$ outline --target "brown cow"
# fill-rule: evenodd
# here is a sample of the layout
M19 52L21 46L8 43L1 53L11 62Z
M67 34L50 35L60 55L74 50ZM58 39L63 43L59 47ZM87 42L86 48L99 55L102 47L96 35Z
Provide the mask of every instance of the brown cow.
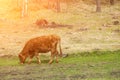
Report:
M39 58L39 53L44 53L51 52L51 58L49 62L50 65L53 61L54 57L56 57L56 62L58 62L57 57L59 54L58 53L57 46L59 43L60 55L61 56L62 56L61 43L60 44L61 41L59 36L55 35L50 35L46 36L42 36L35 38L29 40L25 45L22 51L20 52L19 57L20 63L23 64L28 56L30 58L29 61L30 64L32 59L35 55L38 61L38 63L42 63L41 62Z

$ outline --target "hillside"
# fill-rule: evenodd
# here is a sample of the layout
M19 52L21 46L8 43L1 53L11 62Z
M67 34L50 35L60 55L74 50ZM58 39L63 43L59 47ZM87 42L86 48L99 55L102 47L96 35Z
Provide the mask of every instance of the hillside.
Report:
M55 9L51 8L49 9L46 4L47 4L46 0L29 0L28 9L28 15L24 17L21 17L22 9L22 0L0 0L0 80L56 80L120 80L120 0L115 0L115 5L110 5L107 0L102 0L102 13L96 13L96 6L94 0L61 0L61 12L57 13ZM27 63L29 58L27 58L25 64L21 65L19 60L18 55L26 43L29 39L43 35L47 35L49 34L58 34L61 38L61 42L62 50L64 57L59 57L58 60L59 63L53 62L52 64L48 64L50 57L49 53L46 55L40 55L41 64L37 64L36 58L33 58L31 65ZM40 23L41 20L45 20L47 23ZM39 1L44 1L43 3L39 3ZM67 1L67 4L64 2Z
M70 2L66 5L63 1L61 4L62 8L62 12L61 13L57 13L53 10L42 8L44 7L34 6L37 3L32 3L28 5L28 16L24 18L21 18L21 9L20 5L22 4L17 4L17 0L0 0L0 6L1 4L0 13L0 40L1 44L0 49L0 53L1 55L8 54L17 55L23 47L26 41L27 41L31 38L47 34L56 34L61 35L63 52L65 53L69 53L85 51L100 50L116 50L120 49L120 5L119 1L113 6L107 5L102 5L102 12L100 13L96 13L95 10L95 4L92 4L82 1L72 3ZM50 28L41 28L41 27L34 24L35 23L37 19L45 19L49 22L53 22L53 20L56 24L65 25L61 27L57 26L53 28L49 27ZM119 24L114 24L114 20L119 22ZM66 25L71 25L69 26Z

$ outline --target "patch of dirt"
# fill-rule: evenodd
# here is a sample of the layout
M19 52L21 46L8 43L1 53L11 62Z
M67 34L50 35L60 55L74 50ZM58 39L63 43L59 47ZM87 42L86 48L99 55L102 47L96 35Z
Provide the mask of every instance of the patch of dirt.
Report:
M8 53L8 55L4 54L0 54L0 58L9 58L13 57L13 55L9 55Z
M38 28L53 28L66 27L70 28L74 26L72 25L60 24L53 21L54 22L49 22L48 20L44 19L38 19L40 20L35 20L37 21L33 24L36 24Z
M72 29L73 26L71 25L57 24L48 24L48 25L36 26L39 28L67 28Z
M76 30L77 32L82 31L87 31L89 29L87 28L80 28Z
M86 79L86 75L79 75L78 74L70 76L71 79Z
M116 78L120 78L120 70L116 71L114 71L110 73L111 76Z
M109 23L105 23L107 24L103 24L102 27L107 27L108 28L113 26Z
M117 21L113 21L113 25L119 25L120 22L116 20Z
M23 79L28 80L43 79L47 80L52 79L63 79L61 80L66 79L82 79L93 78L97 76L97 77L101 77L101 75L99 74L80 74L70 75L70 76L65 74L61 74L59 71L57 74L49 74L49 70L50 72L54 72L54 70L52 67L48 67L48 65L45 69L45 67L35 66L28 66L30 67L26 66L25 67L24 69L19 69L16 67L10 69L10 66L9 69L11 70L6 71L8 70L5 70L1 72L0 73L0 78L1 76L4 80L8 75L10 77L7 79L12 80L17 79L18 80L22 80ZM65 69L62 67L58 67L59 69L63 71L62 69ZM48 75L44 75L42 74L47 74L48 72ZM67 67L70 68L72 67ZM68 66L70 66L69 64ZM52 69L53 71L51 71Z
M119 33L120 31L120 29L116 29L113 31Z

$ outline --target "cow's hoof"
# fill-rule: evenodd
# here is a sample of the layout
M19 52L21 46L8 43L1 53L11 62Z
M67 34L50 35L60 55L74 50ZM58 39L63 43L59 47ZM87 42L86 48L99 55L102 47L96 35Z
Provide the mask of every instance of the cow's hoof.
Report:
M31 64L31 62L28 62L28 64Z
M58 63L58 61L55 62Z
M50 64L52 64L52 62L47 63Z
M47 64L52 64L54 62L52 61L51 61Z
M37 64L41 64L41 62L37 62Z
M20 63L22 65L25 63Z

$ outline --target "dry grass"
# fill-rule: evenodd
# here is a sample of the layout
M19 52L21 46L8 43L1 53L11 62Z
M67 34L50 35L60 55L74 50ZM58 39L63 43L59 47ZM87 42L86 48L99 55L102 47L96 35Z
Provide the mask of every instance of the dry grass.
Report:
M20 8L16 7L18 5L17 4L11 7L10 7L13 0L9 1L5 0L0 0L1 5L0 12L0 38L0 45L1 43L0 50L0 54L12 54L17 55L20 51L24 45L26 41L30 39L31 38L47 34L57 34L61 36L62 40L62 44L63 52L65 53L69 53L85 51L98 50L115 50L120 49L120 24L116 25L113 25L113 21L117 21L116 20L120 22L120 15L119 17L120 11L120 4L118 3L114 6L103 6L102 11L104 12L100 13L95 13L95 5L89 5L82 3L84 4L79 5L79 3L69 4L69 6L67 10L65 8L61 13L57 13L51 10L42 9L40 10L30 10L27 18L22 18L21 20L20 13ZM68 27L50 28L39 28L33 23L38 19L42 19L40 18L44 18L46 19L50 22L54 21L59 24L68 25L72 25L72 27ZM7 4L9 5L4 5ZM114 18L115 16L115 20Z
M41 9L39 10L31 8L29 11L28 17L24 18L21 18L21 8L17 6L17 4L13 5L13 1L18 1L16 0L0 0L0 52L0 56L4 56L5 57L0 57L0 75L1 79L10 80L18 79L21 80L26 79L26 80L30 79L43 80L43 79L48 80L50 79L55 80L77 80L81 79L92 80L114 80L112 79L119 80L120 78L120 61L120 29L120 3L116 3L116 5L112 6L107 5L103 6L102 7L102 12L100 13L95 13L95 5L88 5L82 2L78 3L69 3L69 7L63 7L67 5L65 4L61 4L63 5L61 13L57 13L51 10ZM48 56L41 55L42 64L38 65L37 63L36 65L36 59L34 60L32 64L19 65L18 62L18 57L16 57L10 56L13 55L17 56L18 54L21 50L26 42L27 41L31 38L43 35L47 35L48 34L57 34L61 36L63 53L69 53L69 57L60 59L59 64L53 63L52 65L48 65L47 63L49 58L48 57ZM34 24L37 19L41 19L42 17L50 22L54 21L58 24L65 25L70 25L72 26L68 26L60 27L56 26L56 28L41 28L41 26L38 26ZM118 21L119 23L119 24L115 25L114 26L114 21Z

